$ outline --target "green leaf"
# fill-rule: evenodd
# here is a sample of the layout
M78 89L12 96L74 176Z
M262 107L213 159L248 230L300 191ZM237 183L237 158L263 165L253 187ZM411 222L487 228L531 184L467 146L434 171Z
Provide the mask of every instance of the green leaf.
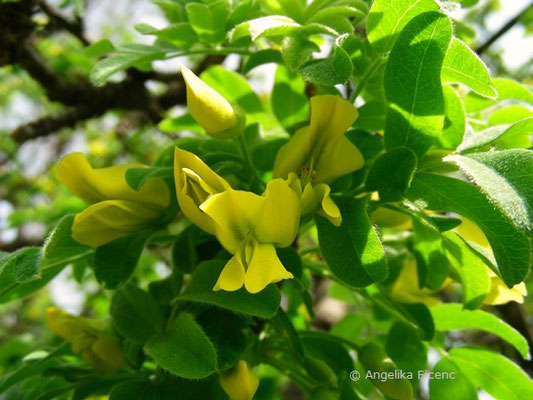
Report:
M519 100L533 105L533 94L528 88L513 80L505 78L494 78L492 81L492 86L497 90L498 94L497 101L510 100ZM471 92L465 98L465 106L468 112L475 112L480 111L497 103L496 100L485 98Z
M406 196L413 202L421 201L429 209L455 212L471 220L480 227L487 237L495 256L503 280L510 287L520 283L528 273L531 261L531 244L527 236L522 233L519 229L491 204L489 200L481 193L480 189L466 182L456 179L443 176L417 173Z
M116 289L130 278L133 273L144 248L146 242L151 233L150 231L142 231L123 237L97 248L95 252L93 268L97 281L107 289Z
M307 36L298 31L296 31L284 37L282 44L282 56L285 66L292 72L297 71L309 58L313 52L319 52L320 48L317 44L307 39Z
M0 304L5 303L30 294L42 288L69 264L90 258L94 253L94 249L80 244L72 239L71 234L71 227L74 219L74 215L67 215L59 222L47 238L40 253L40 258L35 258L37 264L35 273L32 279L16 282L9 284L4 283L13 277L12 273L4 267L0 270ZM24 256L25 262L31 261L29 268L35 268L31 265L33 257L28 254ZM7 258L0 259L0 266L8 261ZM15 252L12 257L20 257L19 252ZM31 250L35 257L37 257L37 250ZM30 270L26 271L29 275Z
M62 345L49 352L44 351L40 352L39 357L29 357L27 356L23 363L19 368L0 377L0 394L4 394L7 390L18 383L38 374L42 374L46 370L51 367L56 367L58 363L56 357L63 352L67 346L66 340ZM35 355L37 354L31 352L29 356ZM1 396L6 398L6 395Z
M291 73L284 65L279 65L276 70L271 100L272 107L274 114L282 126L286 128L305 121L309 118L309 101L305 93L305 82L297 73Z
M413 228L415 241L413 249L416 258L420 288L425 287L434 290L440 289L449 273L449 264L443 249L442 237L439 231L428 226L422 223L417 219L413 219Z
M443 234L446 239L444 243L444 247L449 260L460 275L463 291L463 302L466 309L475 309L480 307L490 290L490 278L488 274L486 262L480 257L478 253L467 244L461 237L451 232L447 232Z
M453 88L449 85L443 85L443 91L445 106L445 118L443 130L438 139L441 146L447 149L455 149L461 142L465 133L466 123L466 119L465 110L461 99Z
M173 268L180 270L186 273L190 273L198 263L198 252L196 248L196 241L200 231L195 225L191 225L178 234L172 246L172 262Z
M184 7L181 3L174 0L150 0L161 9L166 17L170 22L183 22L187 20L187 18Z
M238 104L247 115L247 124L258 122L262 122L264 110L260 100L251 87L246 78L236 72L230 71L221 66L213 66L203 72L200 76L204 81L231 102Z
M498 108L490 114L488 118L488 122L489 126L504 124L511 124L527 118L533 117L533 110L529 107L525 105L521 104L511 104Z
M368 39L375 50L381 53L387 52L391 50L399 34L407 24L411 20L419 14L429 11L435 11L439 10L439 6L432 0L374 0L367 19L367 31Z
M0 262L0 302L5 302L11 300L6 295L23 284L34 279L38 279L39 267L38 268L41 253L40 249L35 247L29 247L21 249L7 257L4 257Z
M206 131L194 120L190 113L186 112L185 114L175 117L169 117L164 119L158 124L158 128L163 132L172 133L179 132L185 130L202 134Z
M318 84L327 85L332 85L345 83L351 76L353 71L353 65L351 59L347 53L342 47L342 41L347 36L340 36L335 42L333 55L324 59L312 60L304 64L299 70L299 72L305 80Z
M238 25L228 33L228 38L231 43L243 37L250 36L252 41L254 41L262 36L268 37L285 35L301 25L288 17L280 15L269 15L271 16L262 17L250 20L242 23Z
M299 332L305 350L305 354L321 359L338 374L341 373L343 374L353 369L354 365L353 360L345 346L335 336L325 332L311 331Z
M198 41L198 36L189 23L176 23L168 26L162 29L158 29L150 25L144 24L139 24L135 25L135 29L141 33L147 35L154 35L159 39L170 43L180 48L187 49Z
M490 168L505 179L508 183L520 196L526 203L530 220L533 213L533 187L531 183L533 172L533 153L531 150L519 149L513 149L509 150L497 151L490 152L469 154L468 157L473 159L485 165Z
M399 369L412 372L415 382L418 378L418 370L426 370L427 362L427 348L419 338L417 330L411 326L401 322L396 322L390 329L387 338L385 349L387 353Z
M284 311L280 308L275 316L271 320L272 324L278 332L279 336L286 340L291 351L291 354L298 363L302 362L304 358L304 350L303 345L291 321L287 316Z
M509 126L507 125L499 125L488 128L482 131L465 136L462 143L457 147L457 151L462 153L483 147L491 144L497 140L505 139L510 140L514 137L531 133L533 130L533 117L518 121Z
M387 150L399 146L405 146L410 148L419 156L425 153L441 133L444 121L444 101L440 76L443 59L452 35L452 26L449 18L436 12L428 12L419 15L411 20L402 31L392 50L385 68L384 81L385 92L388 103L385 131L385 143ZM409 57L404 56L409 53Z
M455 155L451 155L444 158L444 161L453 163L457 165L465 175L473 181L496 207L519 228L526 232L531 229L531 209L525 201L508 181L496 171L479 161L468 156ZM533 170L529 169L519 171L518 179L523 179L524 173L530 180L533 176ZM482 158L491 159L491 153L479 153ZM531 158L528 160L524 159L523 165L532 165ZM524 158L531 154L528 150L523 154ZM525 190L530 191L529 186Z
M182 311L169 327L167 331L161 335L152 338L145 344L145 350L154 360L160 367L178 376L189 379L201 379L210 375L215 371L217 359L215 348L202 329L191 314Z
M102 39L98 41L83 49L84 54L89 57L100 57L114 50L115 48L109 39Z
M147 168L131 168L126 171L125 177L128 184L131 188L135 190L139 190L148 179L156 177L167 178L173 177L173 167L149 167Z
M496 399L515 400L527 400L533 398L533 383L526 373L515 364L503 356L484 349L471 347L462 347L450 349L450 359L456 364L466 377L478 387L484 390Z
M93 68L90 73L90 79L94 85L101 85L108 77L117 72L136 65L143 65L155 60L163 58L166 53L159 48L154 46L134 45L136 46L130 45L130 47L124 47L119 49L118 52L98 62Z
M374 373L387 374L392 374L392 379L372 379L373 384L386 396L398 400L409 400L413 398L413 389L411 384L407 380L400 377L396 379L394 377L398 368L379 345L373 342L368 342L358 353L358 359L368 373Z
M356 129L360 129L370 131L383 131L385 127L386 104L383 102L375 100L370 100L372 101L367 102L362 106L358 109L359 115L355 122L353 126Z
M414 323L414 326L418 327L421 334L421 338L426 341L429 341L433 339L435 332L435 325L429 309L425 304L421 303L401 303L399 308L402 312L408 319Z
M246 74L253 69L258 66L270 63L282 64L282 56L280 51L275 49L264 49L255 52L250 55L246 60L242 68L242 73Z
M525 359L529 359L530 355L527 340L515 329L494 315L481 310L474 310L472 311L464 309L461 304L442 304L430 308L437 330L447 331L469 329L473 329L482 330L493 334L505 340L515 347Z
M441 358L433 368L435 375L440 373L443 378L446 373L449 379L444 378L438 379L430 379L429 382L430 400L447 400L451 399L472 400L478 400L478 395L475 386L461 372L453 362L446 358ZM454 378L450 379L453 373Z
M207 378L200 380L195 380L181 379L174 376L164 376L163 379L155 381L148 379L144 380L140 378L131 380L124 381L114 386L109 395L109 400L174 400L178 399L197 400L227 400L228 398L220 386L217 376L214 374Z
M417 166L417 158L415 153L406 147L397 147L379 156L374 162L367 175L366 186L366 191L379 191L380 200L387 202L401 200L410 184L415 170Z
M225 370L236 364L242 356L247 347L247 338L243 331L247 326L246 320L242 317L231 312L216 308L212 308L198 316L197 321L213 345L216 350L217 356L217 370Z
M186 4L185 8L188 16L188 21L201 40L210 43L214 42L217 43L224 40L226 22L229 16L230 6L230 2L227 0L220 0L218 1L214 1L209 4L204 4L195 2Z
M110 309L110 314L113 319L114 326L121 335L136 343L143 344L151 337L156 334L162 332L163 328L164 319L159 307L152 297L145 291L131 284L127 284L116 292L112 299Z
M496 98L498 93L491 84L490 72L481 59L463 42L457 38L453 38L450 46L443 61L441 77L443 82L464 84L478 94L485 97L492 98Z
M224 291L213 291L213 288L221 272L225 265L226 261L222 260L212 260L204 262L197 266L185 291L178 299L210 304L239 313L257 316L263 318L270 318L274 316L278 310L281 298L278 290L275 285L270 285L257 294L250 294L243 288L237 291L232 292Z
M41 268L47 268L57 264L66 265L92 255L95 250L90 247L86 246L79 243L73 239L71 229L75 216L73 215L67 215L59 221L54 230L50 233L45 242L42 249Z
M287 142L287 138L279 138L277 139L267 140L263 143L255 147L252 151L252 158L254 161L254 166L261 171L269 171L273 169L274 164L277 153L282 146Z
M342 222L339 227L335 227L325 218L316 215L316 222L320 247L321 251L333 274L345 283L354 287L363 287L375 282L381 282L387 277L388 269L386 263L384 250L375 229L372 225L366 211L366 199L356 199L345 197L339 197L335 199L342 216Z

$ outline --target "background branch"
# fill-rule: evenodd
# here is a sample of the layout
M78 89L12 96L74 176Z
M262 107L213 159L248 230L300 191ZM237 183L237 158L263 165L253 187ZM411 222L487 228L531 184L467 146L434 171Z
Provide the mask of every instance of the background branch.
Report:
M476 53L480 55L484 52L495 42L514 26L529 9L533 6L533 2L532 2L513 18L506 23L502 28L489 37L489 39L475 50Z

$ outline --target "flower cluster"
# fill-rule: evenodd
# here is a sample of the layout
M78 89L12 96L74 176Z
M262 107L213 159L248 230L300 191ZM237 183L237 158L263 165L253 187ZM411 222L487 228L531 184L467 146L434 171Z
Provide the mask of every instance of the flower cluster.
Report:
M103 373L115 373L124 363L120 346L117 340L104 334L105 326L105 321L75 316L65 312L55 307L47 307L45 318L48 325L54 333L70 342L72 350L76 354L81 353L84 360L96 370Z
M194 224L216 237L221 244L232 256L222 271L212 290L236 291L244 287L249 293L258 293L269 284L292 278L292 273L286 270L276 253L276 247L289 247L297 237L301 215L316 212L338 227L341 223L340 211L330 196L330 183L337 178L361 168L364 163L362 155L344 134L358 116L357 109L350 103L333 94L311 97L311 111L310 124L298 130L278 152L273 171L273 179L268 182L262 194L235 189L227 181L212 170L195 154L176 147L174 154L174 176L176 195L182 213ZM74 239L81 243L95 247L105 244L127 234L149 227L161 219L170 202L169 188L161 178L149 178L137 192L130 188L124 176L128 168L142 168L142 165L124 165L94 170L82 154L73 152L61 161L56 172L57 178L90 206L75 217L72 231ZM241 135L245 125L245 117L238 105L232 104L188 69L183 66L182 73L187 86L187 98L189 111L198 124L209 134L218 138L229 138Z

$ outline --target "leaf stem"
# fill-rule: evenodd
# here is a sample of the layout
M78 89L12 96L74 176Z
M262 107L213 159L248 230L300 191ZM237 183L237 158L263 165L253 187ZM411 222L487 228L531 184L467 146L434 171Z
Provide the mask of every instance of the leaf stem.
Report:
M360 94L366 85L368 81L374 74L384 63L385 59L381 57L378 57L369 65L361 77L359 83L351 95L349 99L350 103L354 103L357 98Z
M296 370L290 365L274 357L268 356L264 356L263 362L270 365L289 377L292 380L299 386L307 392L310 392L316 386L309 382L308 383L309 379L304 375Z
M226 55L233 54L250 55L251 53L248 49L242 48L227 47L229 48L211 49L209 48L178 52L170 52L165 55L165 59L169 59L177 57L193 55L205 55L203 54L212 55Z
M255 188L262 192L264 190L265 186L262 180L257 174L252 158L250 154L244 138L243 134L237 135L237 140L241 153L244 163L245 168L250 178L250 184L252 185L255 183L259 184Z

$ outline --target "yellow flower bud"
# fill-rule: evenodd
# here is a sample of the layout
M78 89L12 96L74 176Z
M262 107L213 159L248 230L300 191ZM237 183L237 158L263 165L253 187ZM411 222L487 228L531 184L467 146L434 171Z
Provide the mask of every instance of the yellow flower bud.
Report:
M225 392L227 393L231 400L252 400L259 385L259 378L250 370L246 361L240 360L237 365L228 371L219 372L219 382Z
M55 172L57 179L66 186L74 194L90 206L76 216L72 227L72 235L75 240L86 245L96 247L103 245L123 236L149 227L157 218L161 217L170 201L170 193L167 186L161 178L151 178L137 191L130 187L125 178L126 171L131 168L145 168L143 164L126 164L106 168L94 169L82 153L71 153L63 158L58 165Z
M118 341L114 338L104 335L103 331L105 327L104 321L74 316L55 307L47 307L45 315L45 319L50 329L59 336L69 341L73 352L77 354L81 353L84 360L96 370L103 373L113 373L119 370L124 363L124 361Z
M242 133L245 125L245 116L238 106L232 104L219 93L204 82L190 70L186 67L182 65L181 70L187 89L187 104L190 113L197 123L205 129L207 133L215 137L224 139L237 136Z

